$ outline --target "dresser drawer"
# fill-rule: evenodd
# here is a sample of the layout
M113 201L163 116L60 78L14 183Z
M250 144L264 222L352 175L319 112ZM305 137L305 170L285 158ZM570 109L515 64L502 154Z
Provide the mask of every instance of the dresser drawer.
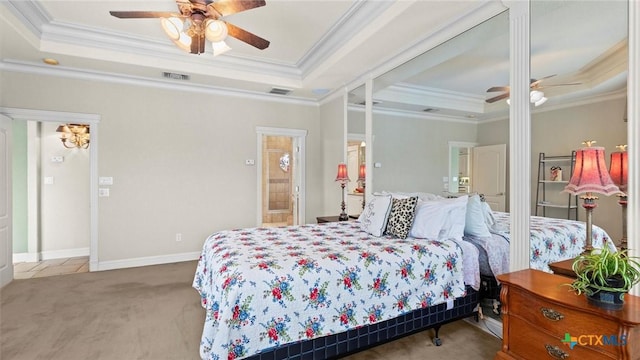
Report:
M616 359L615 353L605 353L603 347L592 347L576 345L572 350L569 346L562 342L563 337L554 336L533 327L525 321L516 317L510 317L509 322L509 336L508 353L514 354L523 358L532 360L545 359L586 360L597 359L601 360L608 359Z
M535 295L516 288L510 288L508 310L510 314L525 319L537 327L547 330L550 333L562 338L566 332L574 336L581 335L617 335L619 330L618 324L594 315L549 302Z

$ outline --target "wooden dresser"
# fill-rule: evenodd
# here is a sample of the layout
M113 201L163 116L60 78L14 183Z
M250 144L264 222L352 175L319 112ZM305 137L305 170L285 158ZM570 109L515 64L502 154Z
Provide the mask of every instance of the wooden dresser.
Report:
M575 359L583 360L596 359L623 359L636 360L640 359L640 297L625 295L625 304L623 309L618 311L607 311L589 304L584 294L576 295L570 287L562 285L572 282L570 278L529 269L497 276L502 285L501 296L503 319L503 338L502 349L496 354L495 359ZM571 349L568 343L573 339L577 344Z

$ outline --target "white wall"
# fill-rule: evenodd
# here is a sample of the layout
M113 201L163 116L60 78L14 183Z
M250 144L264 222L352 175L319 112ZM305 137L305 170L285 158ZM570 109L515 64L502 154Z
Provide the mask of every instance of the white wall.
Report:
M41 123L40 150L41 177L39 181L41 190L40 208L41 228L40 250L45 258L57 257L49 254L78 252L87 255L90 241L90 227L89 150L81 149L68 149L63 146L56 129L59 124L53 123ZM54 155L63 157L64 161L59 163L50 161ZM45 177L53 178L53 184L47 184L43 181Z
M449 141L475 142L477 127L475 123L449 122L407 116L403 117L384 114L374 114L373 123L373 133L375 137L373 144L373 162L380 162L382 167L373 169L374 177L373 191L417 191L441 194L444 190L443 177L449 177Z
M98 231L99 241L98 260L103 263L140 258L170 256L174 254L199 252L205 237L217 230L255 226L257 205L256 166L245 166L244 159L257 159L256 126L282 127L308 130L306 158L307 166L307 221L314 222L316 216L322 215L324 189L321 185L323 177L322 154L323 141L317 105L271 102L253 98L241 98L209 93L185 92L147 87L15 73L2 73L1 105L7 107L99 114L101 118L99 145L99 176L112 176L114 181L109 198L99 198ZM182 242L176 242L176 233L182 233Z
M540 152L544 152L547 156L570 154L572 150L581 149L583 140L597 140L596 146L605 147L606 154L605 158L608 166L610 153L616 150L615 145L627 143L627 124L622 120L625 104L624 97L548 111L537 111L532 113L531 184L532 214L535 214L536 187L538 172L538 157ZM605 229L617 244L622 237L622 223L621 210L617 202L617 196L600 196L593 214L593 223ZM482 144L509 143L508 128L508 120L502 120L480 124L478 128L478 142ZM585 212L581 205L583 200L579 200L579 220L585 221ZM562 209L555 217L567 216ZM547 216L553 216L555 213L547 211Z

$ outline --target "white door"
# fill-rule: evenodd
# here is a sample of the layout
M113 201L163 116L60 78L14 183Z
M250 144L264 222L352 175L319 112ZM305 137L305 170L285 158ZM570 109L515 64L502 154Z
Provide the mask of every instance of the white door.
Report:
M480 194L484 194L485 200L490 206L492 210L505 212L506 205L505 195L506 187L506 144L500 144L498 145L482 146L473 148L472 175L472 191Z
M11 178L12 174L11 167L11 119L3 115L0 115L0 212L0 287L4 286L13 280L12 227L12 203Z

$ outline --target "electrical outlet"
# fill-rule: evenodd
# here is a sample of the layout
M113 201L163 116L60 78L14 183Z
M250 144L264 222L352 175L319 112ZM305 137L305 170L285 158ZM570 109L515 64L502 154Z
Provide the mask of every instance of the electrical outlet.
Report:
M180 233L176 233L176 242L178 242L182 241L182 234Z
M245 165L250 166L255 165L255 163L254 159L246 159L245 161Z

